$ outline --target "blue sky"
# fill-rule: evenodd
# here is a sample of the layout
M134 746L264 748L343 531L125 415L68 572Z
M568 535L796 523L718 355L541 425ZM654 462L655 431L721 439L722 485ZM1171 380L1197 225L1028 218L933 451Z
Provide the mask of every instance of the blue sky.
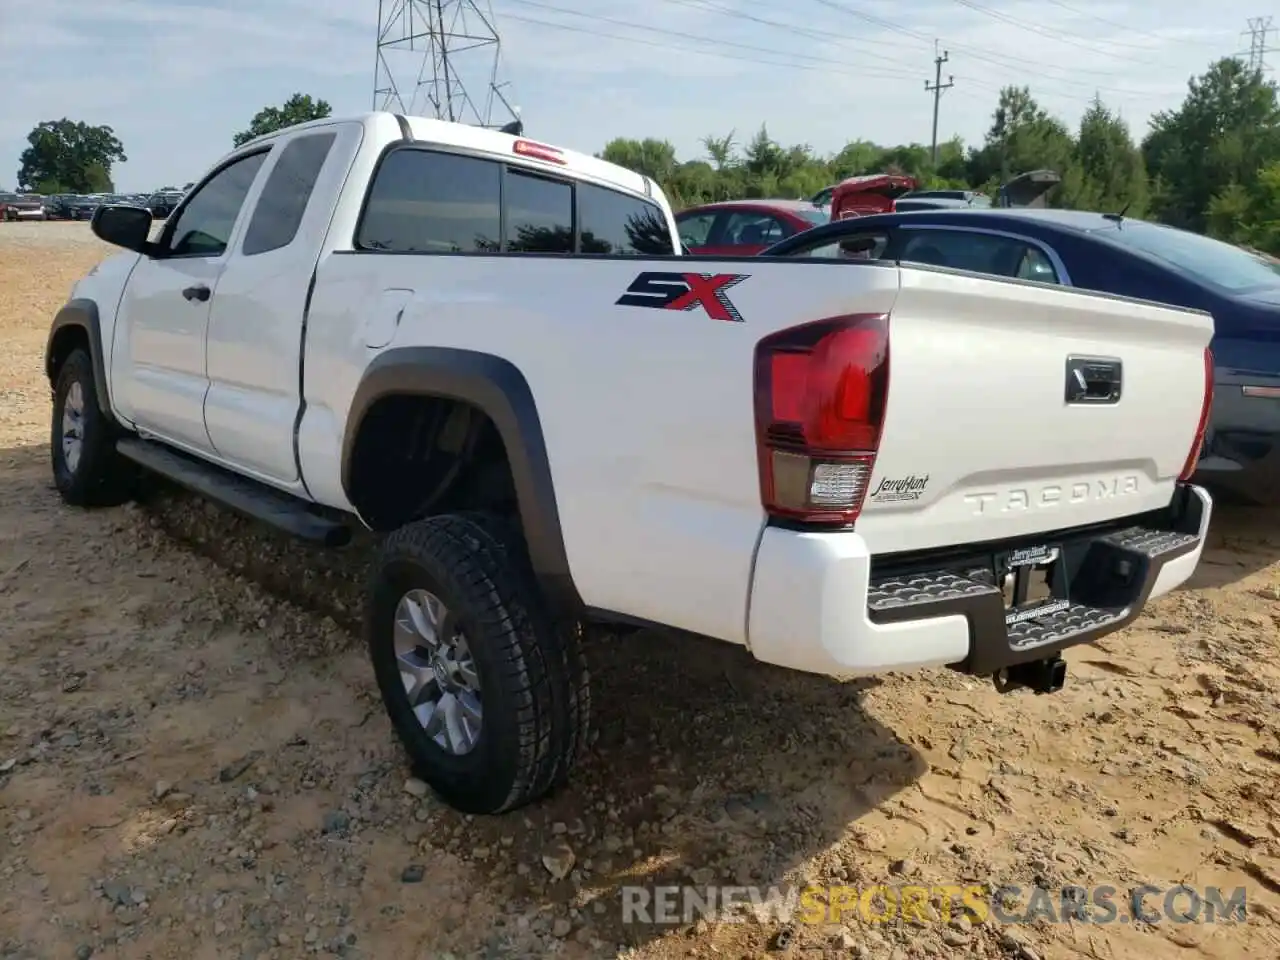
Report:
M502 38L500 75L507 98L520 107L530 136L593 153L616 135L670 138L683 159L702 155L701 139L708 134L750 136L764 121L775 139L833 152L852 138L891 143L929 140L932 104L923 82L933 76L934 39L951 53L943 72L956 80L943 97L939 136L979 141L987 127L1001 85L1026 83L1043 104L1073 125L1095 91L1125 116L1140 137L1152 112L1179 104L1189 75L1247 47L1246 18L1259 14L1258 0L1097 2L1089 0L654 0L491 0ZM27 132L39 121L64 117L113 126L130 159L114 171L119 190L144 190L193 180L221 154L258 109L299 91L327 99L337 114L360 112L373 106L378 0L0 0L0 188L12 187ZM491 48L462 53L456 66L471 90L483 93L492 61ZM421 61L419 53L387 52L403 98L410 101Z

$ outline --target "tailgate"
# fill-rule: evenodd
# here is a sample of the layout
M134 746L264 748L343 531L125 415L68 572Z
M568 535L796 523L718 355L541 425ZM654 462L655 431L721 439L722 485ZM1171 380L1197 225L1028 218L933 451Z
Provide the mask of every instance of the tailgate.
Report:
M1045 285L1005 281L903 267L900 292L890 320L889 393L879 455L857 529L874 553L914 550L1024 536L1107 521L1167 506L1193 441L1201 408L1204 384L1204 352L1214 329L1209 315ZM1118 400L1079 397L1080 367L1091 394L1106 393L1104 378L1118 371Z

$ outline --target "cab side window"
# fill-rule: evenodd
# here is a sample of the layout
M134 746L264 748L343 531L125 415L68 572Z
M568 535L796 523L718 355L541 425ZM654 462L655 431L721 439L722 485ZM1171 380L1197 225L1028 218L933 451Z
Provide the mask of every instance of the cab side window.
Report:
M662 211L657 205L606 188L580 182L577 186L577 205L579 221L581 252L585 254L603 254L645 256L669 256L676 253L669 225Z
M336 138L335 132L297 137L286 144L267 178L246 231L241 250L245 256L264 253L287 246L295 238L320 172Z
M167 255L171 257L220 257L225 251L238 216L250 189L269 152L265 150L238 159L220 170L193 193L168 230Z

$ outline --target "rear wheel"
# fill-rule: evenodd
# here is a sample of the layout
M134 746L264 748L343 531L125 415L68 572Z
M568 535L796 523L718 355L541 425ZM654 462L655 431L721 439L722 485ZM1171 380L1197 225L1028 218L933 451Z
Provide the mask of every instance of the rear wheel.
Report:
M492 814L510 810L540 798L565 782L584 743L589 717L588 679L574 632L560 628L547 614L522 552L503 540L504 525L471 516L445 515L414 523L389 536L373 574L366 621L367 639L377 681L389 716L417 774L453 806L467 813Z
M51 431L51 462L56 487L64 502L78 506L106 506L119 504L130 499L137 471L116 450L117 432L98 404L92 363L88 353L80 347L70 353L59 370L54 391Z

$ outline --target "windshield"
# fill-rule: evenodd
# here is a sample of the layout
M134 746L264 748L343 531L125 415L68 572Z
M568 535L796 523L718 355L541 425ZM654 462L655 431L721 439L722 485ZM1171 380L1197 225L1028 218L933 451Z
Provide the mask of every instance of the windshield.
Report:
M1267 262L1235 246L1190 232L1137 220L1125 220L1115 228L1107 230L1105 235L1114 241L1165 261L1179 270L1208 285L1234 292L1259 287L1280 285L1280 264Z
M816 225L821 225L829 222L829 215L819 208L816 207L812 209L802 209L796 212L804 219Z

